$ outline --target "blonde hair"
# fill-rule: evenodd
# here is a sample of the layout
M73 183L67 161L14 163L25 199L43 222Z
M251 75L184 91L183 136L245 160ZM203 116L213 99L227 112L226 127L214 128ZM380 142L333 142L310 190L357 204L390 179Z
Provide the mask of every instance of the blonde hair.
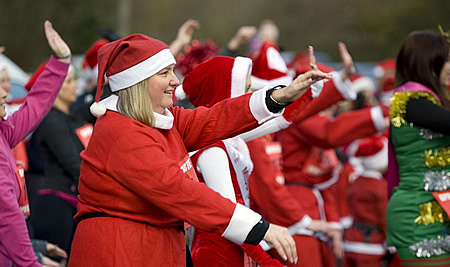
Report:
M148 78L128 88L115 92L118 96L118 101L117 106L119 113L120 113L130 118L138 121L151 127L154 127L155 122L155 118L153 112L152 105L148 89Z

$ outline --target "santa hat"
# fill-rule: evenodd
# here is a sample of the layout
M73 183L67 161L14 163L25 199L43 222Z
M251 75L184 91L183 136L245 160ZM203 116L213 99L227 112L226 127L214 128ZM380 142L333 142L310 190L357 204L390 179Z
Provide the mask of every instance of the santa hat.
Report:
M202 106L210 107L224 99L236 97L245 94L246 86L246 79L252 68L252 62L249 58L241 57L234 58L223 56L217 56L202 63L192 70L184 79L182 85L176 88L175 93L178 99L183 99L183 97L189 97L189 100L195 107Z
M113 93L130 87L152 76L171 64L175 64L175 60L167 45L161 41L141 34L134 34L102 46L98 52L98 75L96 101L91 107L91 113L98 118L106 113L106 107L103 101L109 101L116 98L109 97L98 103L102 94L105 81L104 76L108 78L109 85Z
M355 74L357 75L352 75L350 78L353 88L353 90L357 93L364 91L370 91L374 92L376 91L376 87L374 81L373 83L372 79L364 75L360 74Z
M88 86L89 79L90 80L97 80L98 68L98 50L104 45L108 43L108 41L104 39L99 39L101 40L98 40L85 52L82 63L82 71L81 76L78 82L80 87L82 89Z
M380 78L383 77L386 72L386 71L390 70L395 71L396 62L394 58L388 58L383 60L376 65L373 70L373 73L376 78Z
M377 135L361 139L356 143L357 145L356 151L355 151L353 156L361 160L361 163L365 169L380 170L387 168L388 162L388 154L387 143L388 141L386 137L382 135Z
M28 84L25 84L24 88L29 91L33 86L35 83L37 79L42 73L45 69L45 68L48 63L48 61L42 63L32 75L27 83Z
M258 90L266 86L288 85L292 82L293 78L289 73L287 66L285 62L282 57L278 48L275 44L268 42L263 43L260 53L258 51L253 58L253 66L251 79L252 83L252 89Z

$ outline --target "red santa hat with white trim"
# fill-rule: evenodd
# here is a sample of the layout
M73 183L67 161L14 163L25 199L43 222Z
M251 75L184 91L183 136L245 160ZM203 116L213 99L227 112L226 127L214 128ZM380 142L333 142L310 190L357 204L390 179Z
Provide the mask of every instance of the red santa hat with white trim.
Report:
M253 57L253 66L251 79L252 85L252 90L257 90L261 89L266 86L288 85L292 82L293 78L290 74L286 64L280 53L279 49L275 44L268 42L264 42L260 51L256 53Z
M372 79L367 76L360 74L355 74L350 77L350 81L352 82L353 90L357 93L364 91L369 91L374 92L376 91L376 87L375 84Z
M377 135L358 140L356 150L353 156L361 160L361 163L365 169L378 170L382 170L387 168L388 164L388 150L387 146L388 142L387 138L383 135Z
M189 100L195 107L202 106L210 107L224 99L237 97L246 93L246 80L248 75L252 69L252 63L251 59L244 57L237 57L235 58L223 56L217 56L200 64L185 76L182 85L177 87L175 91L175 95L179 99L189 98Z
M105 74L108 79L109 85L113 93L130 87L152 76L168 66L176 63L174 58L167 45L160 40L154 39L142 34L134 34L106 44L99 49L98 56L98 73L97 90L95 102L91 107L91 113L98 118L106 113L106 106L100 102L98 103L103 92L103 87L105 83ZM107 101L108 98L101 101Z

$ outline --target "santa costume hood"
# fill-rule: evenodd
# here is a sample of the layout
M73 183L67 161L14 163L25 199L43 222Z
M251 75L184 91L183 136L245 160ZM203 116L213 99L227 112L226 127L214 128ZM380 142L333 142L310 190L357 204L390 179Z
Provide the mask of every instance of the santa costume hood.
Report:
M183 99L188 97L190 102L196 107L201 106L210 107L224 99L237 97L245 94L247 75L252 71L252 62L249 58L241 57L234 58L223 56L217 56L202 63L192 70L183 80L182 86L177 87L175 94L178 99Z

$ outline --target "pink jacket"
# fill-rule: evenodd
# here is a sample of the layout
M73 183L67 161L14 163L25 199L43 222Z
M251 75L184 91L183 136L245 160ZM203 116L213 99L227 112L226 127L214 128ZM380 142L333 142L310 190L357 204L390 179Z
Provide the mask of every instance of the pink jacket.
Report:
M33 131L50 110L67 74L69 64L60 62L55 57L51 57L45 70L38 79L28 94L25 102L19 110L5 120L0 120L0 266L11 266L11 261L17 266L41 266L38 262L32 248L23 214L19 208L18 201L20 194L19 184L15 174L16 162L12 153L11 149L27 136L32 131Z

